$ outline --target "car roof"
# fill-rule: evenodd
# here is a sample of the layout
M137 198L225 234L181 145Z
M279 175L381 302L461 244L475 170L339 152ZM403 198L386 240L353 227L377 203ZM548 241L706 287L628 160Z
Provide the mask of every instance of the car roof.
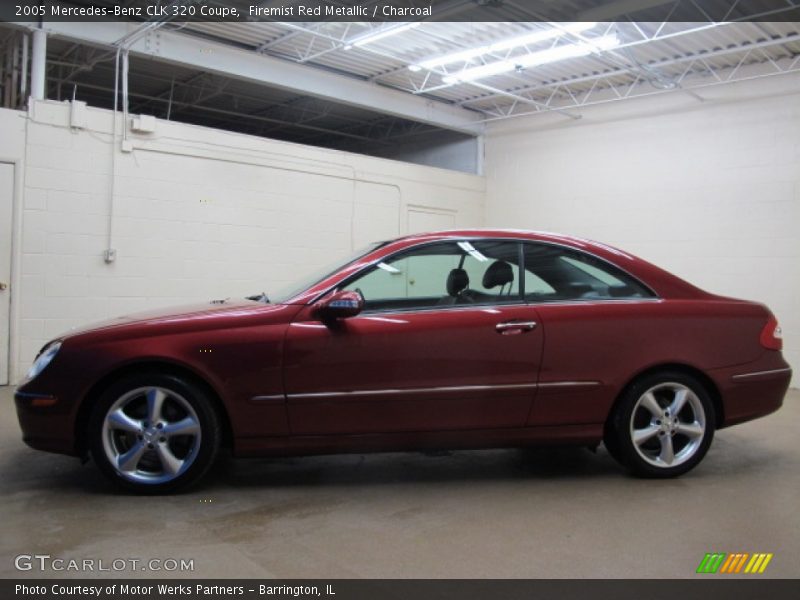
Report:
M603 243L575 236L551 232L517 229L495 228L471 228L469 229L453 229L407 235L385 242L392 245L398 242L404 242L404 245L427 241L444 240L455 238L503 238L545 242L569 246L596 254L613 262L620 257L630 259L641 260L629 253Z
M605 245L584 238L552 232L506 228L470 228L466 229L451 229L411 234L388 240L389 243L403 240L408 241L423 241L433 239L443 239L469 237L528 239L538 241L571 242L577 245L589 245L596 244L600 246Z

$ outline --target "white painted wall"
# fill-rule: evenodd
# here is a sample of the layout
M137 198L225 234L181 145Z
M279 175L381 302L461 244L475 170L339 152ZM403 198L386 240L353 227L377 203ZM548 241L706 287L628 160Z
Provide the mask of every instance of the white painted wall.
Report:
M782 320L787 358L796 368L800 366L800 233L800 78L788 76L704 90L705 104L679 93L589 108L577 124L553 114L492 124L486 142L486 180L467 174L262 139L158 120L156 134L132 135L134 152L117 154L113 245L118 251L118 262L106 266L101 258L107 243L111 169L111 113L88 108L85 129L69 129L70 104L37 102L29 114L0 110L0 158L16 161L24 176L17 192L12 285L12 371L19 380L42 343L78 324L139 309L273 289L373 239L403 234L409 226L408 209L455 216L455 226L498 226L553 230L586 236L624 247L712 291L766 302Z
M0 280L9 286L0 292L0 329L0 385L3 385L14 379L13 369L9 369L9 364L16 354L18 341L19 320L16 316L19 312L19 301L11 302L14 291L14 275L19 272L19 253L13 253L14 233L20 229L19 224L21 216L20 205L23 164L22 159L25 152L25 140L26 122L22 113L0 110L0 162L4 167L5 175L0 182L0 228ZM8 181L8 165L12 165L12 190L9 196Z
M797 374L800 369L800 94L800 75L783 76L700 90L705 103L680 92L583 109L583 119L575 122L554 114L514 119L489 126L486 143L487 225L557 231L599 240L631 251L712 292L766 302L777 315L783 327L785 355Z
M112 112L87 108L84 128L70 128L70 104L37 101L27 115L0 109L0 156L9 126L23 123L28 128L24 150L24 185L19 200L22 218L14 248L19 262L12 298L18 305L16 345L11 364L18 380L27 369L43 343L76 325L145 308L216 298L242 296L274 289L317 269L371 241L405 233L408 205L453 211L457 226L481 226L484 216L485 180L476 176L158 120L156 133L129 136L134 150L116 154L112 245L119 257L111 266L102 261L108 235L112 165Z

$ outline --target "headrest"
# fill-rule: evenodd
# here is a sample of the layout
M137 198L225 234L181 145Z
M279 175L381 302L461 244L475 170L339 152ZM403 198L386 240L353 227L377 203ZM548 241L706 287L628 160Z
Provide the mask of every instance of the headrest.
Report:
M489 289L499 286L503 286L514 281L513 269L508 262L498 260L491 264L484 274L482 282L484 288Z
M458 268L453 268L449 274L446 283L447 294L452 297L455 297L469 286L469 278L467 273L464 269Z

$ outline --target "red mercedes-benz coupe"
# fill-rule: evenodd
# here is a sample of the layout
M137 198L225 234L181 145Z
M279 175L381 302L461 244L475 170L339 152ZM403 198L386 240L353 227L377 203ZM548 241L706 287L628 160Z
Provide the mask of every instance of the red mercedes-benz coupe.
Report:
M129 489L148 492L171 491L202 478L224 444L237 456L331 453L431 448L511 447L545 443L595 445L603 441L611 454L636 475L665 478L685 473L698 464L708 450L715 430L771 413L781 406L792 372L782 356L780 329L771 312L762 304L712 295L630 254L596 242L560 235L508 230L465 230L410 236L373 245L312 280L280 293L126 316L71 332L45 345L15 397L24 440L33 448L80 456L91 455L105 474Z

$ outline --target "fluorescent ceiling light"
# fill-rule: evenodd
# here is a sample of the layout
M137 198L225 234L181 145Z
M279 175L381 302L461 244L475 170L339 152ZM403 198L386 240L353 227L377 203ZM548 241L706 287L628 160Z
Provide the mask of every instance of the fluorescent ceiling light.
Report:
M402 273L401 272L400 270L390 265L383 262L379 262L377 265L379 268L393 275L398 274Z
M498 61L474 68L464 70L458 73L443 77L443 82L449 84L470 81L520 69L559 61L570 58L584 56L613 48L620 44L620 40L614 35L607 35L593 40L572 44L568 44L516 57L511 59Z
M489 259L486 257L471 245L469 242L464 241L462 242L458 242L458 246L463 250L468 253L480 262L485 262Z
M593 19L604 21L617 21L622 16L652 8L659 7L668 4L674 4L674 0L618 0L603 4L599 6L578 13L579 18Z
M551 28L530 33L486 45L449 54L410 65L409 70L418 71L423 68L429 69L453 63L466 62L483 55L512 49L556 38L566 33L580 33L596 26L596 22L580 22L567 24L562 28Z
M419 26L420 22L412 22L397 26L383 27L378 30L370 32L349 42L345 47L345 49L349 49L353 47L360 47L374 42L387 37L395 35Z

